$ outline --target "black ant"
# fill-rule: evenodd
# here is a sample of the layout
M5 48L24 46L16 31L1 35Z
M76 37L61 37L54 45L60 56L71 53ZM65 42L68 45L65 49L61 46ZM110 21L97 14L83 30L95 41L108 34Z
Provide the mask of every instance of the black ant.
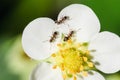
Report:
M69 19L69 16L66 16L62 17L58 22L56 19L55 23L59 25L59 24L64 23L65 20Z
M70 33L66 36L65 36L63 40L66 41L68 41L70 38L71 40L71 38L75 32L76 31L70 31Z
M57 39L58 32L56 30L52 35L49 41L50 43L55 41L56 37Z

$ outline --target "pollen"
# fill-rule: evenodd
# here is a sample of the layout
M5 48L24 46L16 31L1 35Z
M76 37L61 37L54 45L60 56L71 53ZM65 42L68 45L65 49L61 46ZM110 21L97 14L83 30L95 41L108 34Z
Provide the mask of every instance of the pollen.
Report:
M79 43L75 41L70 40L63 42L62 42L58 44L57 43L58 49L59 50L51 55L53 61L54 67L53 65L53 69L56 69L57 66L57 68L59 67L64 74L63 75L64 80L65 80L70 77L67 75L71 75L73 76L73 80L77 80L76 75L80 73L82 73L82 76L86 76L88 75L87 72L88 69L94 66L94 65L90 60L89 58L90 52L86 46L88 45L84 45L88 43L84 42L86 43Z

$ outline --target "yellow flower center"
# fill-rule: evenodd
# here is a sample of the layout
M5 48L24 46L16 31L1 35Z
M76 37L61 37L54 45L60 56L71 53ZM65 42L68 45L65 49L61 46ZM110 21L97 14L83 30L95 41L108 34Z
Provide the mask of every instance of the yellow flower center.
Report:
M58 67L62 70L63 74L63 78L65 79L71 76L72 77L73 75L73 79L76 80L76 74L81 72L83 76L87 76L87 70L95 66L94 65L90 60L91 59L90 52L88 49L88 43L84 42L85 43L78 43L74 41L70 40L66 41L65 41L57 45L58 47L58 51L54 53L51 55L53 60L53 65L54 63L53 69L57 68Z

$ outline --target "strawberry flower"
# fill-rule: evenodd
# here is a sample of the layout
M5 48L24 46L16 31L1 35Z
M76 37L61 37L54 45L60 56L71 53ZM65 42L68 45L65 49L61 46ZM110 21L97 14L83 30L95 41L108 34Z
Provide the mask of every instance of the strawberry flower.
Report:
M22 43L24 50L29 57L36 60L40 60L40 64L34 69L30 77L30 80L81 80L105 80L103 76L95 70L99 70L106 74L114 73L120 70L120 62L119 64L120 58L120 38L116 34L106 31L100 32L100 23L97 17L93 11L88 7L84 5L80 4L72 4L65 8L59 13L57 21L55 21L51 19L46 17L38 18L29 23L25 29L24 30L22 38Z

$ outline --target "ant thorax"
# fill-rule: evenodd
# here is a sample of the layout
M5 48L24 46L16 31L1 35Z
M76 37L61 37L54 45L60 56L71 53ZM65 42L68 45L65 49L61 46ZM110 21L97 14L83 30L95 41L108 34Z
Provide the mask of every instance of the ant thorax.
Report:
M59 33L57 31L53 32L53 33L51 37L49 40L50 43L54 42L57 37Z

